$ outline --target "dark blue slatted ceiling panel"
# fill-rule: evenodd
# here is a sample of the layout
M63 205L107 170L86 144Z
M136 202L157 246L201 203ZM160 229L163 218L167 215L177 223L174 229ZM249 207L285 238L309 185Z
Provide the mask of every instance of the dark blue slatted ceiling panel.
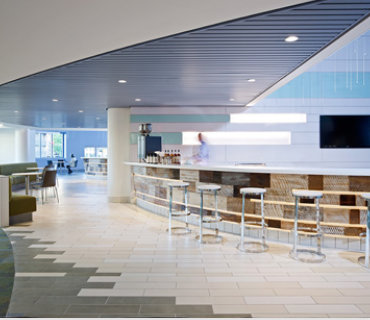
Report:
M204 105L211 106L244 105L278 81L367 16L370 11L370 0L322 0L236 20L126 48L53 69L0 86L0 121L44 127L106 127L105 108L125 106L195 106ZM292 34L297 35L300 39L293 43L286 43L283 39ZM118 79L124 79L128 83L118 84ZM53 103L52 98L59 98L59 102ZM250 83L248 79L257 79ZM138 97L142 101L134 101Z

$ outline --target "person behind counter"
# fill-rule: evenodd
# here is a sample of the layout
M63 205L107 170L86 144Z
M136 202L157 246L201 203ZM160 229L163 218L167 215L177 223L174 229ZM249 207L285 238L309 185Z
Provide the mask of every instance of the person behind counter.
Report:
M196 163L207 163L209 159L209 150L208 145L205 140L201 132L198 135L198 141L200 142L200 146L197 154L194 155L193 158Z

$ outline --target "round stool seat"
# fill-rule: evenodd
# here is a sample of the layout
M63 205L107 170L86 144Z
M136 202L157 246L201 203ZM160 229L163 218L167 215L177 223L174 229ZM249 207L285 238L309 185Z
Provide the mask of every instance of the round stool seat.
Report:
M198 190L201 191L216 191L221 189L222 188L218 185L210 184L208 185L202 185L198 187Z
M240 194L245 194L260 195L266 193L266 189L262 188L253 188L248 187L244 188L241 188L240 190Z
M189 185L189 183L185 182L173 182L168 184L169 187L178 188L188 187Z
M370 193L363 193L365 194L361 194L362 198L364 198L366 200L370 200Z
M293 196L297 197L306 198L314 199L315 198L322 198L323 194L323 193L318 191L304 190L296 190L292 192Z

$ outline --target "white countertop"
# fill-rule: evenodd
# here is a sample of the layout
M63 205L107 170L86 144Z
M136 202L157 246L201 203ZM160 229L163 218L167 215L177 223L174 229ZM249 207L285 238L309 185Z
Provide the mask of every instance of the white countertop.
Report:
M266 173L289 174L298 174L321 175L334 175L357 176L370 176L370 168L331 168L309 167L278 167L270 166L248 165L226 165L212 164L202 165L198 164L194 165L171 165L151 164L135 162L124 162L126 165L159 168L180 169L192 170L215 171L237 172L248 173Z

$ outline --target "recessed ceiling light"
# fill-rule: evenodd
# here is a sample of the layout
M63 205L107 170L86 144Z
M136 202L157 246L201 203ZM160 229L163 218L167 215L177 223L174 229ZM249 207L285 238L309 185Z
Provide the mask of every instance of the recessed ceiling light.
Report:
M293 35L291 35L285 38L285 42L294 42L298 40L299 38L300 37Z
M136 98L135 100L136 102L140 102L141 100L141 98Z
M127 83L127 81L125 80L118 80L119 83Z
M83 113L85 111L83 110L78 110L79 113Z
M256 82L256 79L252 78L247 80L249 82Z
M229 101L235 101L235 99L234 98L230 98Z
M0 124L0 128L3 127L5 126L1 123Z
M53 98L52 101L54 102L58 102L59 100L55 98Z
M19 111L18 110L14 110L14 113L19 113Z

